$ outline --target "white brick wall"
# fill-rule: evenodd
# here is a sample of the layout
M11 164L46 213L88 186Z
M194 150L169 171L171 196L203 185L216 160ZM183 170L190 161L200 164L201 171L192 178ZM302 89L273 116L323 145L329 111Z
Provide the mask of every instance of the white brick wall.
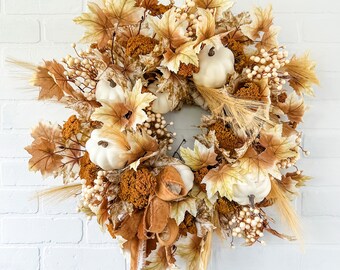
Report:
M85 0L0 0L0 181L0 270L53 270L126 269L126 263L118 248L117 242L102 234L95 221L89 222L75 211L75 202L71 200L58 205L54 205L34 197L35 191L48 186L59 184L58 180L48 179L42 180L40 176L27 172L27 154L23 149L30 141L28 128L43 118L62 122L68 113L56 105L38 103L34 100L36 92L29 88L25 80L26 74L5 62L6 58L10 57L38 63L42 59L60 58L73 51L68 44L79 39L83 29L72 24L72 18L85 9ZM340 92L338 88L340 79L340 33L338 28L340 23L340 0L239 0L234 9L238 11L249 9L257 4L273 3L277 23L282 26L280 41L288 45L291 52L302 52L308 48L319 64L318 71L322 86L316 89L317 99L308 101L311 107L303 125L305 132L304 145L312 152L312 156L301 161L301 167L314 178L302 192L302 196L296 204L305 228L305 251L301 252L298 244L291 244L268 236L267 246L263 247L229 249L227 243L222 243L216 238L210 270L239 269L314 270L319 269L340 270L340 208L339 204L340 186L340 108ZM198 116L199 112L183 112L180 123L176 124L179 137L185 137L196 132L191 127L195 121L188 117L184 122L183 115Z

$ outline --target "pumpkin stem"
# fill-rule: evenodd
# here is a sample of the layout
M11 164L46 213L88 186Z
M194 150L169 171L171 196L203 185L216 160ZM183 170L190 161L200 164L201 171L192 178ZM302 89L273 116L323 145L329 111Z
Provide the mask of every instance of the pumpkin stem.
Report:
M102 148L106 148L108 146L108 142L106 141L105 141L102 140L98 142L98 145L104 147Z
M109 80L110 84L110 87L114 88L115 87L118 85L111 79Z
M132 115L132 111L128 111L124 116L128 121L130 119Z
M248 197L250 202L250 206L253 208L255 207L255 195L251 194L253 195L249 195Z
M212 49L211 47L208 53L209 56L211 57L215 55L215 48L213 45Z

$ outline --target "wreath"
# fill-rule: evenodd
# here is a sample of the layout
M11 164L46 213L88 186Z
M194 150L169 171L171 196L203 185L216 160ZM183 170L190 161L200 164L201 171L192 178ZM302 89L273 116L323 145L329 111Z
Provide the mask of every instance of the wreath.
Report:
M290 202L309 178L296 166L301 154L309 155L301 146L302 133L297 130L305 112L304 95L313 95L312 85L318 83L314 64L307 55L288 57L288 51L277 42L278 29L273 23L272 7L255 8L252 13L245 12L235 15L230 10L233 4L228 0L189 0L181 7L176 7L172 0L168 5L159 4L157 0L106 0L100 4L88 3L88 12L73 20L87 29L82 41L90 44L86 50L78 50L76 44L71 44L76 53L59 61L45 61L40 67L20 63L35 70L31 83L40 88L38 100L55 100L76 112L63 125L41 122L32 132L33 142L26 149L31 156L29 167L45 176L63 177L64 186L45 191L40 195L63 199L73 196L79 197L79 211L96 218L100 226L120 241L122 248L131 256L131 269L206 269L211 247L212 232L216 231L234 247L239 238L248 246L263 242L264 234L269 233L289 240L300 239L300 230L297 216ZM204 110L199 127L202 133L195 135L193 147L186 148L176 138L176 123L168 122L167 113L180 109L184 106L199 106ZM291 236L282 234L272 228L273 221L266 213L266 207L275 205L291 229Z

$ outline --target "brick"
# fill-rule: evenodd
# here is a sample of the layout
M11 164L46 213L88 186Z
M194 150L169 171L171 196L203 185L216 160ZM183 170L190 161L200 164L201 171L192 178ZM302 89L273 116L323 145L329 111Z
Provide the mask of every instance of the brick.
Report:
M44 243L48 242L59 243L78 243L82 238L82 220L78 218L47 218L41 217L31 218L17 217L19 218L11 217L5 217L2 221L3 243Z
M308 186L340 186L339 176L340 174L340 158L325 158L321 159L315 158L304 158L298 162L298 167L305 172L303 173L310 176L314 178L306 184Z
M73 112L72 110L66 109L64 105L56 103L48 102L30 101L32 102L9 102L2 106L3 124L3 129L28 129L37 125L38 122L42 121L55 123L56 122L63 124ZM27 118L27 112L30 112L30 116L31 117Z
M340 158L340 142L338 139L340 135L340 130L334 129L304 129L304 147L309 150L310 150L312 158Z
M49 18L48 20L44 22L44 27L46 39L48 41L59 43L70 43L77 42L82 36L84 32L84 28L80 27L82 26L77 25L72 21L73 17L58 16L58 17Z
M0 157L28 157L28 153L24 150L24 146L25 147L31 143L31 140L29 135L28 132L26 134L22 134L10 133L0 134Z
M275 17L274 24L281 27L280 28L278 39L280 44L292 43L296 43L299 42L299 20L300 22L299 16L293 15L278 15L276 16Z
M91 219L93 220L87 221L86 226L86 239L88 243L93 244L118 244L117 240L113 239L107 231L102 231L96 219Z
M0 86L2 90L1 92L0 90L0 100L19 100L17 99L26 100L30 100L35 99L38 95L38 89L32 86L33 87L30 86L28 82L32 74L22 72L22 77L25 77L23 78L18 78L18 76L11 76L1 77L0 80Z
M305 253L302 257L301 266L300 270L322 269L336 270L340 265L340 247L336 246L308 246Z
M35 270L39 269L39 249L31 247L0 247L0 269L7 270L17 270L21 269L30 270Z
M44 259L44 270L57 270L55 269L72 270L77 269L86 270L97 269L95 270L120 269L125 269L125 261L123 256L118 248L100 248L92 247L94 248L86 247L53 247L51 248L46 248L43 255Z
M76 210L78 198L72 197L62 201L56 201L52 199L48 198L41 198L41 201L43 213L50 215L67 214L76 214L77 212L77 208Z
M340 91L338 91L338 89L337 85L340 80L340 73L336 72L320 72L320 70L317 74L320 81L320 86L314 86L315 96L316 97L311 99L314 100L340 100Z
M304 16L302 22L302 40L309 42L320 42L324 43L331 42L340 42L340 36L334 33L338 33L338 26L340 23L340 17L337 15L323 14L313 15ZM324 30L327 29L327 31Z
M68 14L77 13L81 12L82 8L82 0L74 0L70 1L66 0L51 0L47 1L43 0L5 0L4 2L5 10L6 14Z
M0 213L13 213L32 214L37 213L39 205L38 204L38 198L36 197L37 193L32 190L10 190L6 189L4 190L0 190Z
M340 234L339 225L340 227L340 219L333 217L302 217L302 223L304 236L304 240L306 244L339 244Z
M42 177L39 173L30 172L28 166L28 160L9 160L7 161L3 161L1 165L1 184L4 186L39 186L48 184L49 179L42 179Z
M2 17L0 20L0 43L36 43L40 41L40 25L38 21L33 19Z

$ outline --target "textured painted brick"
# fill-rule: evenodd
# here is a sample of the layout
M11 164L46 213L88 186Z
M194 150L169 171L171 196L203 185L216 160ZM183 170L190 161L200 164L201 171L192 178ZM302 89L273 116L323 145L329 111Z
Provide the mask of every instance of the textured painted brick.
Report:
M305 16L302 23L302 40L309 42L320 42L324 43L331 42L340 42L340 36L334 33L338 33L338 26L340 23L340 17L337 15L323 14L321 15L313 15Z
M73 1L65 0L47 0L49 1L43 0L4 0L5 12L8 14L60 14L77 13L81 12L82 8L82 0L71 0Z
M7 189L3 190L0 190L0 213L21 213L25 214L30 213L37 213L38 209L38 197L37 199L36 194L37 193L32 190L12 190Z
M45 218L41 217L33 218L24 218L4 217L2 223L3 243L42 243L46 242L61 243L78 243L82 238L82 220L78 218Z
M306 244L339 244L340 234L340 229L339 231L340 223L340 218L330 217L309 217L311 218L303 217L302 221L304 236L304 240ZM317 267L313 269L318 269Z
M301 262L301 270L320 269L336 270L339 268L340 264L340 247L336 246L308 246L305 253L303 254Z
M4 186L37 186L44 185L48 184L49 179L42 179L41 175L37 173L29 172L28 167L28 161L26 160L21 161L15 160L10 160L2 162L1 167L1 184Z
M303 190L302 195L302 214L305 216L340 216L340 206L339 201L340 187L320 187L314 188L308 187Z
M0 157L28 157L28 153L23 149L29 144L31 140L27 132L26 134L18 134L12 133L0 134Z
M119 252L118 248L95 248L97 247L90 248L68 247L55 247L53 248L46 248L44 251L44 270L56 270L60 269L67 270L93 270L91 269L101 270L114 269L121 270L125 269L125 261L123 257Z
M318 72L318 76L320 81L320 86L315 86L314 88L315 92L316 100L340 100L340 92L336 86L338 84L336 83L340 81L340 73L336 72ZM315 59L314 56L313 54L313 58Z
M326 158L322 159L312 158L303 158L299 164L299 169L304 170L304 174L308 175L313 177L313 179L307 183L307 186L340 186L339 176L340 174L340 158Z
M84 28L75 24L72 20L74 16L73 17L67 16L68 17L63 16L61 17L57 16L59 17L53 17L48 19L45 23L44 27L46 39L48 41L60 43L71 43L76 42L82 37Z
M0 269L5 270L19 270L23 269L28 270L35 270L39 269L39 248L19 247L0 247Z
M95 218L90 221L87 221L86 226L86 239L88 243L95 244L117 244L117 240L113 239L107 231L102 231Z
M62 125L73 112L73 111L67 109L62 105L57 103L47 102L32 101L30 102L11 102L3 105L2 109L3 121L3 125L2 125L4 129L28 129L33 127L37 125L39 121L51 122L53 123L58 122ZM29 118L26 117L29 110L30 114ZM25 117L27 121L22 121Z
M278 39L280 44L291 43L295 43L299 41L299 20L300 22L299 16L294 16L278 15L275 17L274 24L281 27L280 28Z
M311 151L311 158L336 158L340 157L340 143L339 139L340 134L340 130L336 129L305 129L304 138L304 147Z
M36 98L38 94L38 90L35 88L30 86L27 82L31 76L31 74L29 73L25 73L23 72L21 76L25 78L19 78L18 75L2 77L0 79L0 86L2 90L1 92L0 90L0 100L15 100L22 99L29 100L36 99Z
M0 18L0 43L35 43L40 41L40 25L38 21L34 19L17 18L17 17L13 18L7 17L5 18Z
M41 199L42 209L43 213L50 215L63 214L73 214L77 213L77 208L76 210L77 203L77 199L73 197L69 198L69 199L61 201L56 201L52 199L52 200L48 198L43 198ZM79 214L80 216L83 214Z

